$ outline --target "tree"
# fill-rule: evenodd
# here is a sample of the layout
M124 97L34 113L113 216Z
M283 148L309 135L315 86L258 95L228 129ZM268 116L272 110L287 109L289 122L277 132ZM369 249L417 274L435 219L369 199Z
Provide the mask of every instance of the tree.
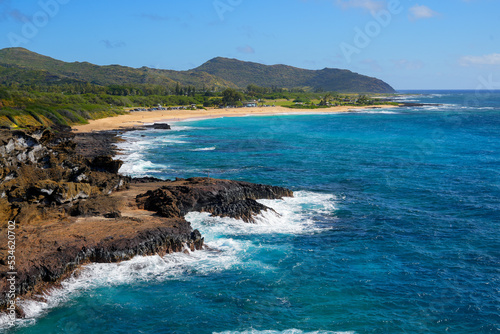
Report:
M327 93L320 102L320 105L323 106L328 105L328 104L333 98L333 96L329 93Z
M236 90L231 88L228 88L222 92L223 96L222 101L226 106L229 105L234 105L244 99L244 95Z

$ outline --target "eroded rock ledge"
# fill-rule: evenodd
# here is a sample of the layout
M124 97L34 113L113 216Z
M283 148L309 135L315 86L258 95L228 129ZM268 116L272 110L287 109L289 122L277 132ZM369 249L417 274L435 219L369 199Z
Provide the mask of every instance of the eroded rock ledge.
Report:
M239 181L221 180L206 178L194 178L175 182L137 196L137 202L140 208L157 212L159 216L170 218L183 216L192 211L207 212L217 216L241 219L247 222L254 222L254 216L264 210L273 210L257 202L256 199L275 199L294 196L292 191L281 187L262 185Z
M174 181L163 181L152 178L132 179L116 174L121 162L108 156L84 157L75 152L76 146L70 133L63 131L57 135L45 129L31 129L30 131L0 132L0 224L5 232L9 220L16 220L16 296L31 297L57 284L81 265L92 262L110 263L129 259L137 255L151 255L202 249L204 240L199 231L193 229L183 216L191 211L201 211L224 217L240 218L247 222L253 222L253 216L264 210L273 210L255 201L259 199L277 199L294 194L285 188L234 181L205 178L178 179ZM7 289L6 273L12 270L7 266L8 250L7 234L3 232L0 236L0 309L5 309L7 301L6 293Z

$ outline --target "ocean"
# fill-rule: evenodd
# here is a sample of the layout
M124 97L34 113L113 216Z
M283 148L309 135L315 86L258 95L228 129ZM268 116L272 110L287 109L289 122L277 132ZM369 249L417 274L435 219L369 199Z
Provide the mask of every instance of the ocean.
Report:
M188 254L142 257L116 264L93 264L86 266L79 278L70 278L44 302L24 302L28 318L4 333L291 333L498 333L500 329L500 91L413 91L398 96L401 101L434 104L425 106L367 110L349 113L222 118L176 123L171 130L150 130L124 133L122 173L134 176L151 176L166 179L206 176L283 186L293 190L296 197L261 201L279 213L266 212L257 218L256 224L191 212L186 218L204 236L209 249Z

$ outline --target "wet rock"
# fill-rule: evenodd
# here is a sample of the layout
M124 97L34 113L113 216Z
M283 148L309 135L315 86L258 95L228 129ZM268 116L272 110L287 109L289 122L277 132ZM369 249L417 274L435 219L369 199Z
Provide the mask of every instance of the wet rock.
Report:
M93 170L110 173L116 174L119 170L122 165L123 165L123 161L119 160L115 160L110 156L98 156L94 158L93 159L90 165Z
M157 129L161 129L170 130L171 128L171 126L169 124L165 123L155 123L152 125L148 125L144 127L148 128Z
M152 191L137 196L136 200L139 206L144 209L157 212L160 216L169 218L182 217L191 211L208 212L214 215L239 219L249 222L254 222L253 216L264 210L273 210L255 201L259 199L279 199L283 197L293 197L293 192L285 188L251 183L239 181L219 180L207 178L192 178L184 181L177 181Z
M59 281L80 265L90 262L109 263L127 260L137 255L162 255L175 252L182 252L187 248L193 251L202 249L204 240L197 230L192 231L188 222L182 220L177 222L178 227L174 228L162 226L156 227L150 227L126 236L120 236L115 232L110 236L103 236L97 239L84 238L70 233L64 237L53 240L54 236L49 236L45 239L37 241L38 247L34 244L31 251L36 255L30 262L20 262L17 269L16 286L16 296L28 296L38 293L49 284ZM4 292L8 289L5 278L7 271L1 270L0 275L0 290ZM2 293L0 297L0 308L6 306L7 300L6 294ZM94 227L91 235L104 232ZM123 230L127 228L131 223L123 226Z
M275 199L294 195L291 191L285 188L234 181L205 178L177 179L173 181L163 181L152 178L136 179L128 190L130 178L117 175L121 162L113 159L110 155L85 157L79 154L71 133L65 127L55 132L40 128L30 128L26 132L0 130L0 221L17 220L16 237L23 241L16 247L17 279L17 296L26 296L42 292L71 273L77 266L90 262L115 262L129 259L136 255L147 255L199 250L204 246L204 240L199 231L193 229L183 216L191 211L209 212L214 215L237 218L252 222L256 214L269 208L257 202L256 199ZM4 261L0 266L0 309L6 305L6 267ZM0 244L7 245L6 234L0 234ZM0 258L5 258L6 249L0 248ZM92 145L99 144L97 138Z

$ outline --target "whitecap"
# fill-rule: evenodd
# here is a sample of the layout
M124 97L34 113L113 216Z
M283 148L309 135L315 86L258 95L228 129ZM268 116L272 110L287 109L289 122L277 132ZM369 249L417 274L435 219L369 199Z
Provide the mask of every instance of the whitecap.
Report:
M191 149L190 151L212 151L216 149L216 146L212 146L214 147L199 148L195 149Z
M171 125L171 130L169 130L173 132L188 131L204 129L202 130L209 129L210 128L203 128L190 126L184 125L177 125L173 124L175 125Z
M324 331L326 330L310 331L306 332L298 329L288 329L283 331L273 330L261 330L249 329L251 330L239 331L229 331L217 332L213 332L213 334L356 334L356 331Z
M155 136L151 143L158 144L162 144L160 145L167 144L182 144L187 143L187 141L183 139L187 137L186 135L169 135L167 136L162 136L156 137Z
M317 226L312 218L316 215L327 214L333 212L336 208L336 196L329 194L325 194L306 191L296 191L293 197L288 197L278 200L258 200L258 202L273 209L265 211L255 217L255 224L246 223L239 219L215 217L208 213L192 212L188 213L185 218L189 221L194 228L199 229L208 241L213 241L222 236L226 237L231 236L247 235L270 234L297 234L312 233L324 229Z
M190 274L207 274L227 270L242 262L238 253L249 247L250 242L228 239L214 244L218 249L190 252L186 246L184 252L168 254L163 257L157 256L137 256L130 260L117 263L95 263L84 266L78 272L62 282L60 288L54 288L49 290L42 295L37 296L37 300L18 300L17 304L27 316L23 319L16 319L15 325L20 326L34 325L37 319L45 315L52 309L68 302L84 293L88 293L94 289L105 286L107 287L155 281L160 282L171 280L188 279ZM0 315L0 330L11 327L6 315Z
M167 169L170 166L162 164L157 164L150 161L134 158L129 157L122 159L124 162L119 171L120 174L125 175L139 176L143 176L149 173L152 173Z
M334 195L302 191L296 191L294 197L286 197L280 200L259 200L259 202L272 208L277 212L267 211L256 217L256 224L246 223L238 219L212 217L207 213L192 212L186 215L186 220L190 221L193 227L199 229L205 238L207 246L205 250L190 252L186 246L184 252L169 254L163 257L157 256L137 256L130 260L117 263L95 263L84 266L75 274L61 283L61 287L51 289L35 300L19 300L18 304L26 314L26 319L17 320L16 324L22 326L31 325L52 309L66 303L82 294L103 286L117 286L127 284L137 284L154 281L161 282L170 280L189 279L190 275L203 275L228 270L242 266L257 268L264 268L263 264L245 259L246 254L262 246L256 245L250 240L245 240L236 236L256 234L297 234L308 233L319 230L310 217L319 214L332 212L336 207L336 199ZM7 316L0 316L0 329L8 328ZM265 245L269 248L281 246Z
M356 110L351 110L354 112L368 114L400 114L399 112L389 111L390 110L376 109L377 110L371 109L358 109Z

